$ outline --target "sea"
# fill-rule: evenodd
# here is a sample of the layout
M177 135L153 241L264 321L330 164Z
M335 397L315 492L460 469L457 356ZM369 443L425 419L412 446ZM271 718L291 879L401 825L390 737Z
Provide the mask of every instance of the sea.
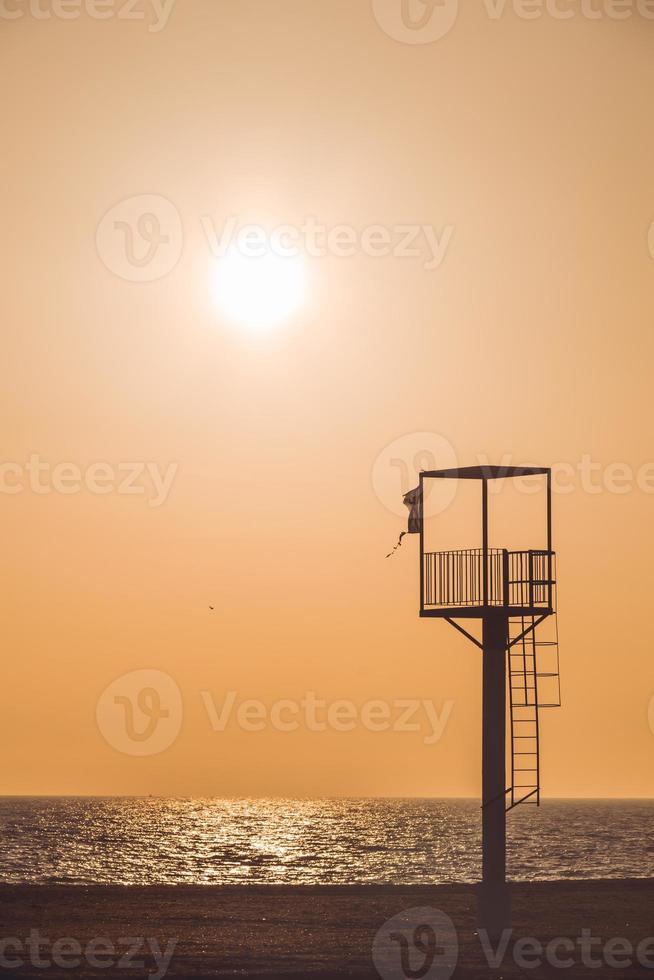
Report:
M165 884L409 884L473 882L480 880L481 812L478 801L421 799L303 799L51 798L0 798L0 881L5 883L158 885ZM525 881L576 879L654 877L654 801L545 801L541 807L520 806L508 815L508 872L510 879Z

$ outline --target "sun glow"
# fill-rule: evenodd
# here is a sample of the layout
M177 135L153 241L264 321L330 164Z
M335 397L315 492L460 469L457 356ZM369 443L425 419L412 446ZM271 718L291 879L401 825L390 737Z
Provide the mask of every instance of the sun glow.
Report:
M292 317L302 307L306 291L306 277L304 263L300 256L283 257L268 250L264 255L255 257L245 255L236 249L231 249L225 256L213 262L211 272L213 297L217 310L228 319L240 325L257 329L270 328Z

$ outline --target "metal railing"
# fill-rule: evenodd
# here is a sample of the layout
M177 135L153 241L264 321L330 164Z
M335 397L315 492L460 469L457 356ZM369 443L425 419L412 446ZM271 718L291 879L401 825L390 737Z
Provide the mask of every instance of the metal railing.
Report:
M552 589L555 582L555 556L553 552L536 550L511 552L500 549L489 549L487 565L484 569L484 549L467 549L458 551L430 552L424 554L424 607L452 607L505 606L525 608L552 608Z

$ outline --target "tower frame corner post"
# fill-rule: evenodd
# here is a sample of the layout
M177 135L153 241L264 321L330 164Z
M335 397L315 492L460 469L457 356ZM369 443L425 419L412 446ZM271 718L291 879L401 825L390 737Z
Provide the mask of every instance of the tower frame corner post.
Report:
M553 532L552 505L552 473L551 468L547 470L547 551L548 573L548 609L553 611Z
M510 605L510 576L509 553L507 549L502 549L502 579L503 603L505 608Z
M483 592L483 608L487 609L489 598L489 530L488 507L488 480L484 476L481 481L482 483L482 570Z
M420 614L424 614L425 604L425 571L424 548L424 475L422 471L419 476L419 553L420 567L419 571L420 587Z

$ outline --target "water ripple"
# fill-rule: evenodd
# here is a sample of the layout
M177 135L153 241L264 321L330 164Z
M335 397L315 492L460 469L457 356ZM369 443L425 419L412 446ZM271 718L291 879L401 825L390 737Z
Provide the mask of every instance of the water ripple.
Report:
M93 799L0 798L0 880L6 882L148 884L297 884L474 882L480 878L480 808L475 801L401 800L253 800L129 798ZM521 807L509 816L509 875L515 879L654 877L654 802L644 801L553 801L539 808Z

